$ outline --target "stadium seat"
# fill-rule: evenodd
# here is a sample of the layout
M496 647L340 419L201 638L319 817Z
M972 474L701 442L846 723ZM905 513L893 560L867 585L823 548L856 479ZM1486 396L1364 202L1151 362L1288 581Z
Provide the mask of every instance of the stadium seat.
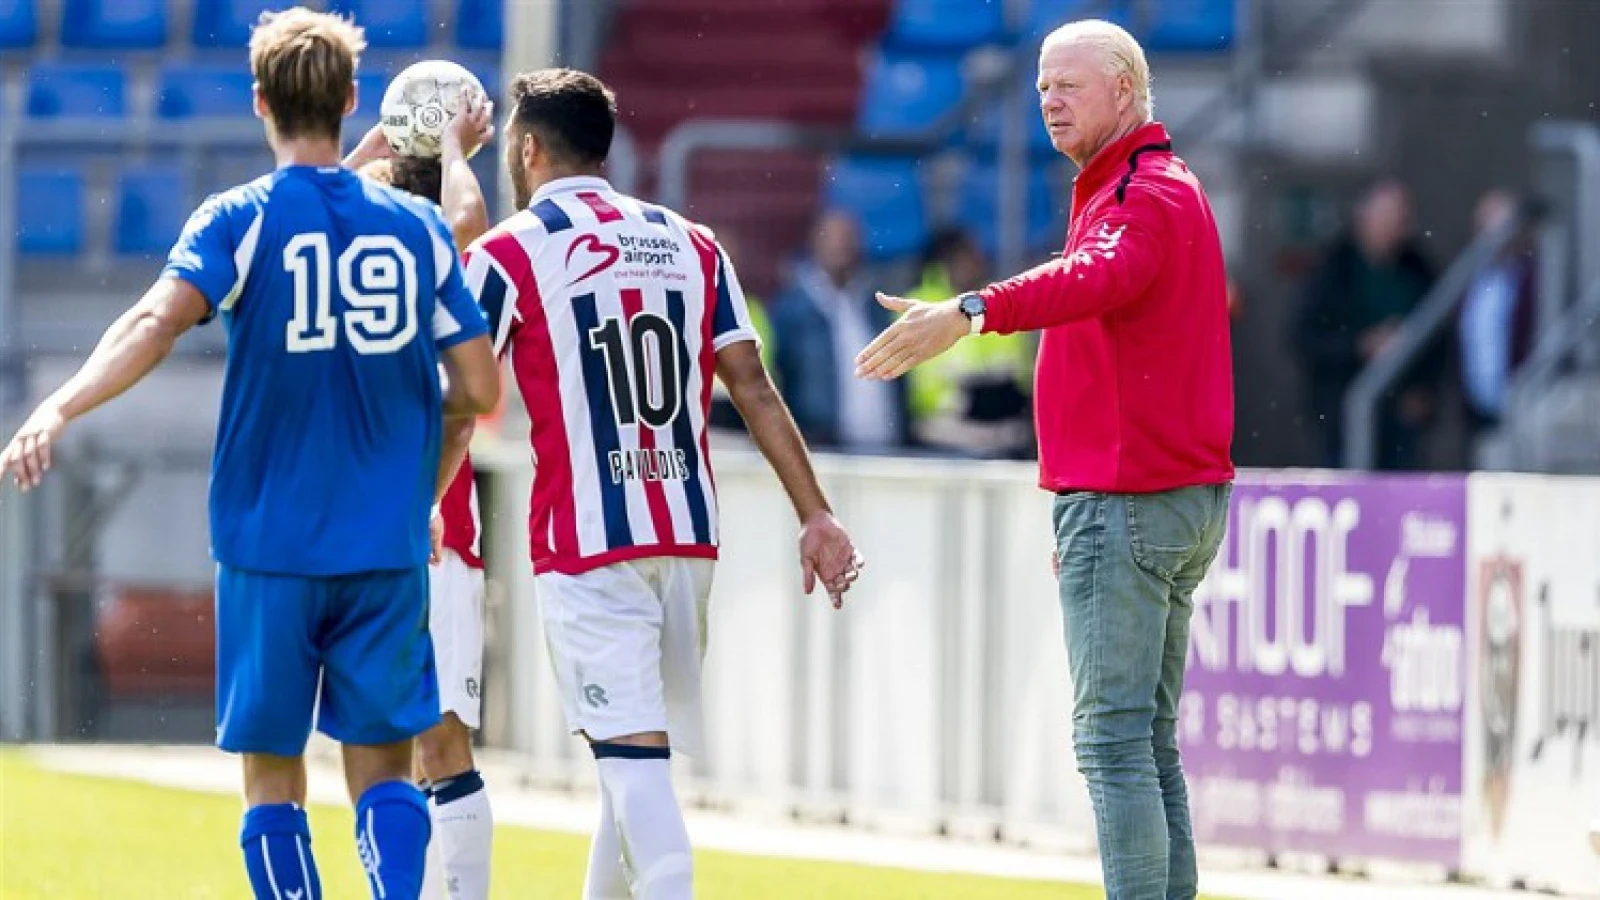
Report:
M1141 39L1148 51L1155 52L1200 52L1225 50L1232 44L1235 33L1235 0L1156 0L1144 9L1149 17L1143 21Z
M1037 40L1058 27L1071 21L1088 17L1104 19L1128 27L1132 24L1130 6L1136 0L1031 0L1026 30L1033 40Z
M158 90L157 115L164 119L180 119L198 117L247 117L253 114L252 75L238 66L216 67L197 65L174 65L161 70Z
M922 187L917 160L908 158L846 158L833 161L825 175L824 197L827 207L846 210L855 215L862 228L866 254L869 259L879 261L902 258L920 250L927 236Z
M868 73L857 124L859 130L868 136L878 138L911 137L922 133L960 103L965 87L959 55L923 55L885 53L877 58Z
M504 0L457 0L457 18L456 41L459 46L470 49L499 50L503 45Z
M267 0L204 0L195 4L192 22L192 41L198 47L244 47L248 42L251 29L263 11L279 9L287 4Z
M1017 72L1015 89L1021 93L1020 106L1029 154L1035 157L1050 157L1056 153L1040 115L1038 103L1036 68L1029 59ZM990 155L998 152L1001 136L1001 117L1005 109L1002 103L985 104L967 132L967 146L980 154Z
M68 47L106 49L151 49L164 46L167 42L167 16L168 0L66 0L63 7L61 43Z
M157 164L127 168L121 172L117 182L116 193L114 248L116 253L127 255L165 254L172 245L184 225L189 209L186 179L182 168L176 165Z
M1031 252L1047 248L1058 249L1064 241L1065 212L1071 198L1050 180L1048 167L1036 166L1028 174L1025 189L1028 204L1025 234L1026 249ZM992 257L997 252L999 236L999 168L991 163L974 163L969 169L960 191L960 219Z
M328 10L350 15L364 28L368 45L375 48L416 48L426 46L429 40L428 3L424 0L330 0Z
M376 123L378 119L383 97L391 76L384 72L372 72L357 75L358 94L357 107L346 127L359 124L364 128Z
M85 189L83 174L77 170L38 166L24 166L17 170L16 198L18 223L17 248L21 254L47 256L69 256L80 252L84 243Z
M40 63L29 69L26 108L26 115L40 117L123 117L126 113L126 85L123 71L117 67L67 64L63 63Z
M1006 33L1005 0L900 0L896 4L885 41L887 45L902 49L961 50L1003 40Z
M37 39L38 29L37 16L35 0L0 0L0 50L31 47Z

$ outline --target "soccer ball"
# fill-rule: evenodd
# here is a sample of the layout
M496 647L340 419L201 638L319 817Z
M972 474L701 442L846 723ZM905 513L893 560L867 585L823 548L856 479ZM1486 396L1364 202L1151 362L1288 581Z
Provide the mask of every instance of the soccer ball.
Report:
M391 148L399 155L435 159L441 154L441 140L445 128L457 111L466 92L476 92L480 97L485 93L478 79L464 67L448 60L427 60L410 65L391 81L385 92L380 109L380 124Z

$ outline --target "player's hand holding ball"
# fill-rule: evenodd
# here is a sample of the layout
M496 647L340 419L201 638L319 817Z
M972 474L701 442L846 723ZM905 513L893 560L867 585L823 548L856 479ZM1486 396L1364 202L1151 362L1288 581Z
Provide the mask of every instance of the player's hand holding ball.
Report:
M842 608L844 595L856 580L865 563L854 547L847 532L831 513L820 512L813 515L803 524L800 536L800 555L802 567L804 592L809 596L819 581L828 592L835 610Z
M0 484L9 475L20 490L25 492L37 486L51 466L53 450L66 426L66 419L56 406L47 402L35 410L0 454Z
M441 135L441 147L447 156L452 149L464 159L469 158L493 138L495 128L493 124L494 104L479 91L469 91L463 93L462 102Z
M380 112L380 126L395 154L429 159L440 157L445 137L464 106L481 101L485 94L481 82L465 68L449 60L426 60L409 66L393 79L385 91ZM481 145L481 141L465 155L469 156Z

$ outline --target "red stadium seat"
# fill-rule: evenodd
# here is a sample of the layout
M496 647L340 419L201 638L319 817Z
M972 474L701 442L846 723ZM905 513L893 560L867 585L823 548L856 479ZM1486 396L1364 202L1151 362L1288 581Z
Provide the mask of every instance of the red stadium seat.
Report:
M110 700L178 695L208 695L214 688L214 606L212 590L119 585L107 588L99 610L95 639L96 654Z

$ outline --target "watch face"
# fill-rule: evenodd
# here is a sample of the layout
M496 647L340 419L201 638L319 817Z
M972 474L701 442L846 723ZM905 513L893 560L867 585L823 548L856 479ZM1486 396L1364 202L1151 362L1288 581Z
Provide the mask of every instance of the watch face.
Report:
M967 317L972 318L984 314L986 304L984 302L982 297L974 294L969 294L962 297L959 304L959 308Z

